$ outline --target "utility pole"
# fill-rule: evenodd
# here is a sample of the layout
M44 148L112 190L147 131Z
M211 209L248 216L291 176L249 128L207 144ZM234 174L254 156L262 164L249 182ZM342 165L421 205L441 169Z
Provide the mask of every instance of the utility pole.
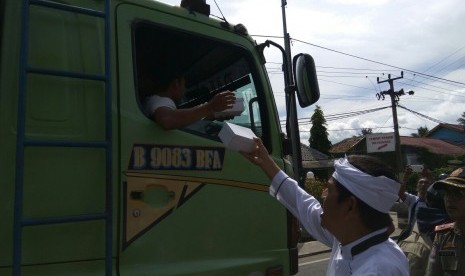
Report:
M287 30L286 10L287 0L281 0L283 28L285 51L285 58L284 65L287 70L285 70L286 75L285 76L286 103L288 110L286 126L286 131L288 136L292 142L292 158L294 178L302 188L304 184L304 177L303 173L300 141L300 134L298 124L296 102L295 89L291 88L294 86L293 79L292 65L290 41L290 36Z
M385 95L389 95L391 99L391 103L393 119L394 126L395 144L395 158L396 156L395 169L396 173L400 173L403 167L402 164L402 158L401 151L399 130L397 116L397 104L399 100L400 96L405 95L403 88L399 91L395 92L394 89L394 81L403 78L403 71L401 71L401 76L396 78L391 78L390 74L388 75L388 79L383 81L379 81L379 76L377 79L377 84L388 82L391 88L387 91L383 91L376 94L378 100L382 99L383 100L385 99ZM413 91L409 91L408 94L413 96L414 92Z
M285 83L287 113L286 132L292 143L292 159L294 178L300 186L304 186L304 179L302 173L302 164L300 140L300 136L297 115L296 100L295 89L291 88L294 86L293 79L292 64L290 42L290 37L287 31L286 9L287 1L285 0L281 0L282 15L285 51L284 66L286 75L284 79ZM298 254L297 245L298 241L297 237L291 237L292 235L288 239L288 245L291 249L289 253L290 257L290 274L296 274L298 271ZM288 233L300 233L299 221L287 210L288 224Z

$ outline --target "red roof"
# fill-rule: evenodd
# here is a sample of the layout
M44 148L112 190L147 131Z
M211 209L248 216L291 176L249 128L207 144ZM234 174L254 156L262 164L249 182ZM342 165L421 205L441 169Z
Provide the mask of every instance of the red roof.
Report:
M428 138L420 138L404 136L400 137L401 145L406 146L411 146L424 148L428 148L432 152L437 154L450 155L461 155L465 154L465 148L460 147L438 139Z
M362 136L360 137L354 137L345 139L331 146L330 153L344 153L346 152L357 144L366 137Z

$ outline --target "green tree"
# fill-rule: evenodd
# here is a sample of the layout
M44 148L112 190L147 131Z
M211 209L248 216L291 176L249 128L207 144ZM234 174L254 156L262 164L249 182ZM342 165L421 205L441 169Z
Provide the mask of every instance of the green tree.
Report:
M322 194L327 185L326 181L319 179L306 179L304 185L304 189L310 194L315 197L318 201L323 202Z
M317 105L313 115L312 114L311 120L312 126L310 130L310 134L309 143L310 147L315 149L325 154L329 154L329 151L332 145L328 138L328 134L326 126L326 121L321 107Z
M364 136L368 134L372 134L372 128L362 128L361 131L361 135Z
M417 133L412 133L411 136L414 137L418 138L425 137L426 137L426 136L429 131L427 127L425 125L424 127L420 127L417 129Z
M462 125L465 126L465 112L463 112L460 118L457 119L457 122Z

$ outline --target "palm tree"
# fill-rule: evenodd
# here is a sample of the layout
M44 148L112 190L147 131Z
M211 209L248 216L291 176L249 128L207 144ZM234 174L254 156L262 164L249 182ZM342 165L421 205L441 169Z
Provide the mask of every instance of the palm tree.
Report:
M424 127L420 127L416 130L419 132L415 133L412 133L411 136L414 137L419 138L423 137L427 137L426 136L429 131L427 127L426 126Z
M368 134L372 134L372 130L373 132L372 128L362 128L361 131L361 135L364 136Z
M459 119L457 119L457 122L465 127L465 113L464 111Z

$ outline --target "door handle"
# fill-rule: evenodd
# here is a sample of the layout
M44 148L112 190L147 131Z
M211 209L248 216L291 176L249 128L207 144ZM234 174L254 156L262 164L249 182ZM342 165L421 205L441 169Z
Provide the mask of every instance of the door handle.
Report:
M156 185L150 185L145 188L145 190L135 190L130 193L130 197L134 200L142 200L145 204L149 205L153 208L160 208L166 206L169 202L175 198L175 192L169 190L165 187Z

